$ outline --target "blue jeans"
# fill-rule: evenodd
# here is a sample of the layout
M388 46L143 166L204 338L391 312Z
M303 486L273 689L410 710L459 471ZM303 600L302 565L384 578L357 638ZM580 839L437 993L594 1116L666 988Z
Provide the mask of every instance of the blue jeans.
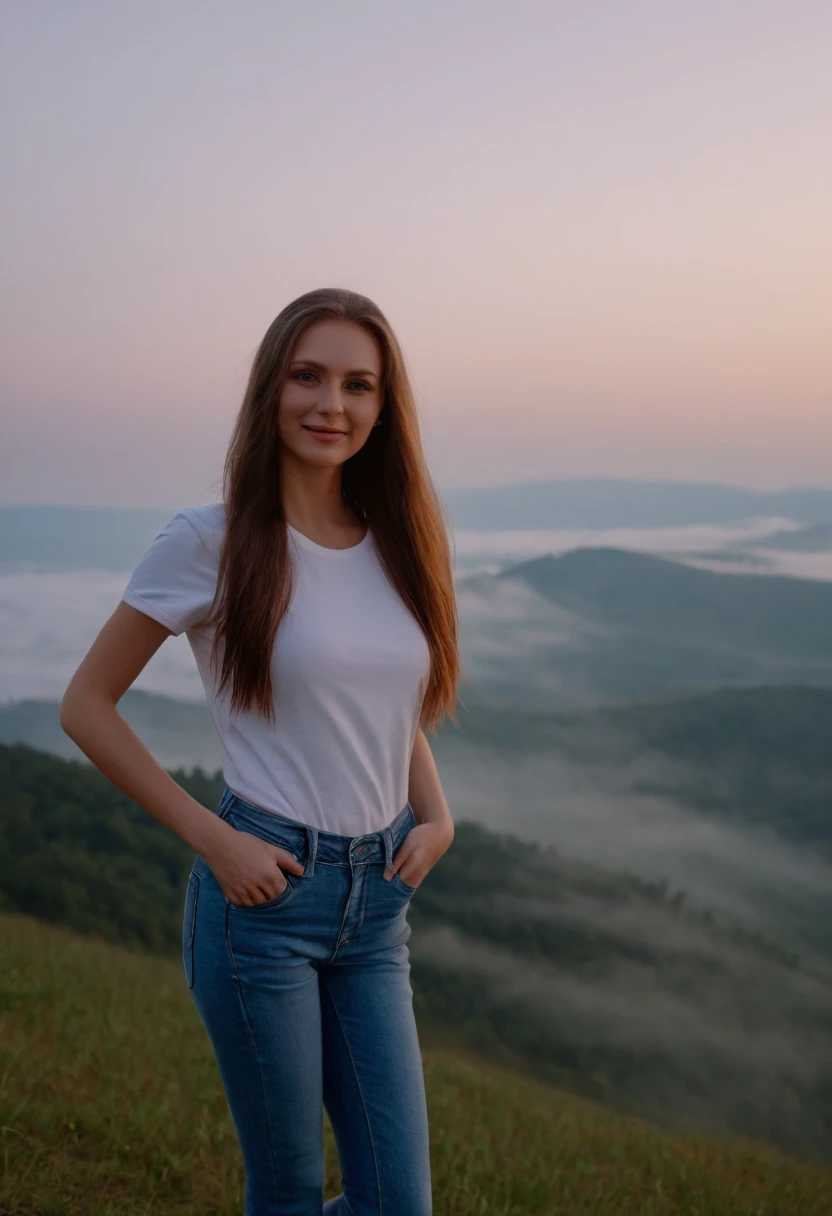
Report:
M428 1124L422 1060L413 1009L406 909L415 889L398 876L386 881L382 872L417 821L409 802L388 827L370 835L348 837L296 822L243 801L226 787L217 813L232 826L288 850L304 867L302 876L283 871L288 885L275 899L249 907L228 902L206 861L198 855L188 882L183 925L183 960L191 994L213 1045L243 1155L247 1179L244 1216L430 1216L432 1211ZM339 1156L344 1192L324 1203L323 1107L332 1123Z

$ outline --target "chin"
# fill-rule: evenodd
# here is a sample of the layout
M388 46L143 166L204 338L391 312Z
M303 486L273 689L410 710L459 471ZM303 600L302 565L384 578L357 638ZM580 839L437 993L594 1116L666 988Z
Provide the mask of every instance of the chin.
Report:
M353 449L338 444L339 451L330 451L322 445L318 445L319 450L310 451L305 445L302 451L298 451L294 453L297 459L305 463L318 467L329 467L341 465L353 454Z

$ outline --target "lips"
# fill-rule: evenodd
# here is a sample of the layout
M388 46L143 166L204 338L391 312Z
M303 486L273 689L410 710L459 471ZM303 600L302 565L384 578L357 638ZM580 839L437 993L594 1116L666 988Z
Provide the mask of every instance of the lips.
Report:
M346 432L331 428L310 426L305 424L303 429L307 429L316 433L338 435L346 434Z

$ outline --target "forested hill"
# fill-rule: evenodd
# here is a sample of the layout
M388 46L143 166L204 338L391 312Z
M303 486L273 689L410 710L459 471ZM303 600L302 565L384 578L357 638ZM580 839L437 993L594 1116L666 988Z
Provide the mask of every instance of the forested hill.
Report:
M575 862L548 848L460 821L452 847L426 878L409 905L414 990L420 1024L446 1041L626 1111L645 1115L667 1126L694 1126L761 1136L789 1150L832 1156L832 977L772 944L688 908L681 891ZM4 797L0 811L0 898L3 906L116 942L177 956L184 890L193 854L179 839L120 794L96 769L17 746L0 748ZM222 788L221 779L173 774L204 805L215 808Z
M464 740L530 765L540 755L560 756L588 768L603 765L624 771L636 761L651 757L665 762L649 776L646 765L628 788L633 792L666 795L687 806L724 820L774 832L784 840L832 858L832 688L797 685L767 685L745 689L723 689L698 695L574 712L526 711L486 704L474 697L459 712L459 728L450 723L443 726L436 748L438 756L452 755L455 745Z

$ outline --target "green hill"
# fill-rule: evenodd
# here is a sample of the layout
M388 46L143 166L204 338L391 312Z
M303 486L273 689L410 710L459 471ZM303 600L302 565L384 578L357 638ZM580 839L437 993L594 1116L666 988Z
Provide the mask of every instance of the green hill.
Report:
M832 981L828 966L806 966L797 956L759 937L688 907L682 891L567 859L555 850L458 820L453 847L424 881L411 905L413 984L420 1025L454 1045L627 1113L649 1117L666 1128L752 1135L788 1151L832 1159ZM0 749L0 907L154 953L178 955L184 890L193 855L184 843L120 793L97 769L20 747ZM216 807L222 787L220 777L172 774L204 806Z
M547 600L635 638L728 651L774 665L775 658L803 661L829 674L832 669L832 585L828 581L795 578L783 575L731 574L694 567L646 553L601 546L576 548L556 557L550 554L513 565L492 576L496 580L522 581Z
M534 710L485 703L466 692L466 704L458 704L459 728L446 721L431 748L444 767L469 762L471 746L479 747L513 765L531 766L542 755L558 756L590 769L601 765L625 773L647 755L661 762L661 778L641 773L625 787L629 792L663 795L721 820L773 832L784 841L832 858L832 687L774 684L725 689L632 704L570 711ZM131 688L119 702L119 711L159 762L169 769L201 767L214 774L220 767L221 757L216 732L206 705ZM0 705L0 744L18 744L90 766L87 758L59 726L59 701L27 699ZM211 791L222 792L220 778L211 778Z
M469 677L484 695L508 707L564 709L601 704L619 705L716 689L780 683L828 686L832 684L832 582L779 575L715 571L646 553L599 546L574 548L558 556L548 554L511 565L496 573L470 574L459 581L463 657Z
M622 706L604 706L577 712L526 711L473 702L459 711L459 727L445 723L433 748L440 761L453 763L454 749L463 741L503 755L511 762L531 765L542 754L562 757L589 770L600 767L636 774L622 788L634 793L661 795L723 821L772 832L784 841L832 860L832 688L791 685L765 685L751 688L725 688L701 694ZM636 767L648 757L656 761L653 774Z
M243 1184L241 1161L209 1041L193 1007L178 962L137 954L20 916L0 915L0 1134L3 1146L0 1211L17 1216L131 1216L149 1212L186 1216L239 1216ZM435 1212L448 1216L550 1214L556 1216L822 1216L832 1210L832 1171L799 1162L753 1141L674 1136L443 1046L426 1033L422 1038L431 1125ZM325 1120L326 1198L340 1190L340 1176L331 1128Z

